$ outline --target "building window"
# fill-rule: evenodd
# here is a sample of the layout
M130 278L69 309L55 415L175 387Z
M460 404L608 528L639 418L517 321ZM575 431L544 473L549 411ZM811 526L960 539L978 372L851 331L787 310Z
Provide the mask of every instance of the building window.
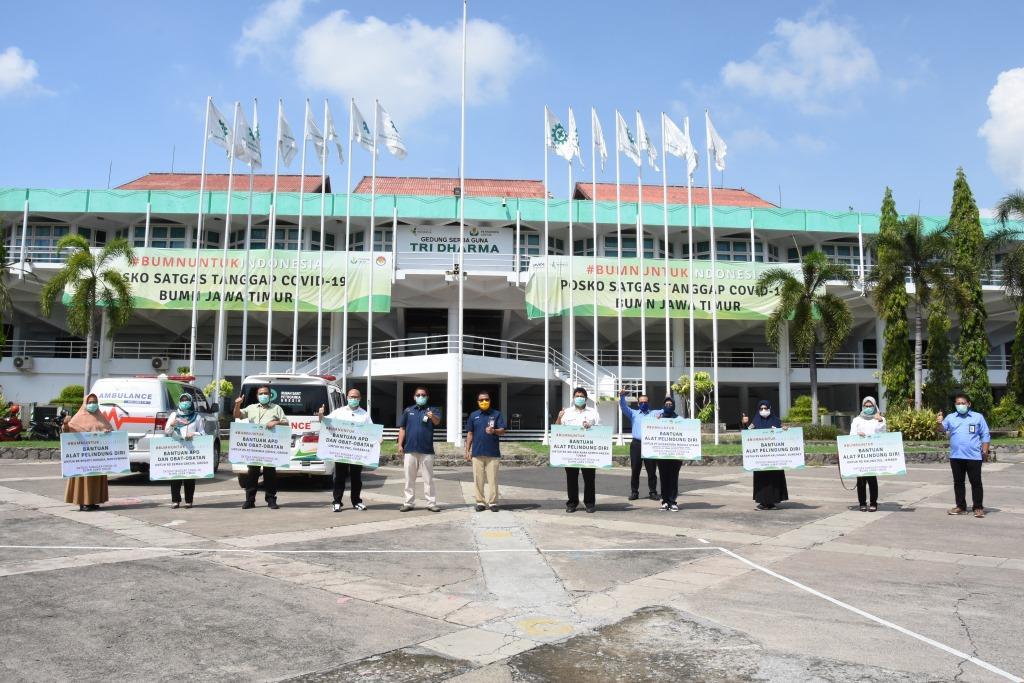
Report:
M594 238L588 238L580 240L574 240L573 245L573 254L580 256L594 256Z
M156 248L173 248L182 249L186 247L186 227L151 226L151 245Z
M549 254L556 255L561 255L565 254L565 243L563 239L549 237L548 242Z
M801 247L799 251L794 247L787 248L787 261L790 263L796 263L800 262L801 258L814 250L813 246L810 245Z
M834 263L850 266L854 266L858 265L859 259L859 251L857 246L853 245L831 244L824 244L821 248L830 261Z
M526 233L521 236L519 247L519 253L520 257L537 256L541 255L540 244L541 236L536 233Z
M250 234L249 245L249 249L267 249L267 228L261 227L253 227ZM230 238L229 247L233 249L246 249L246 228L231 231ZM207 237L210 237L208 232Z
M350 232L348 250L351 251L364 251L364 230Z
M716 260L723 261L750 262L750 243L749 239L725 239L716 241ZM694 259L710 259L710 241L700 241L696 243ZM755 240L755 246L754 261L759 262L764 262L764 256L765 244L760 240ZM779 248L772 245L767 245L769 262L779 262ZM681 249L682 258L689 258L688 244L682 244Z
M311 249L318 251L320 250L320 233L319 228L311 232ZM325 233L325 251L335 251L335 236L331 233Z
M58 262L62 259L56 255L56 244L63 237L69 233L70 226L66 224L47 224L30 222L26 231L26 256L36 262ZM12 225L5 240L9 259L20 258L20 252L22 241L22 229L18 226Z
M389 230L374 230L374 251L391 251L393 247L393 231Z

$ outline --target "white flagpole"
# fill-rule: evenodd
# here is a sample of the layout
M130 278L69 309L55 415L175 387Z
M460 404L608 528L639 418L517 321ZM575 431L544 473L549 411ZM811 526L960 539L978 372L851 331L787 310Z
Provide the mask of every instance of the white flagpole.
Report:
M242 350L240 369L240 374L243 381L246 375L247 355L248 323L249 291L251 241L254 169L254 164L250 161L247 218L245 236L245 250L246 254L244 271L246 284L243 300Z
M617 344L618 361L617 380L616 394L623 388L622 365L623 361L622 344L623 325L621 300L622 296L622 233L621 208L620 165L620 144L618 119L620 115L616 109L616 211L617 243L616 269L617 273L617 287L616 296L618 303L616 307L617 313ZM623 418L621 410L617 410L617 444L622 445Z
M663 187L663 224L664 228L663 243L663 259L664 275L663 279L665 338L665 375L666 389L665 396L670 396L672 392L671 387L671 363L669 291L669 218L667 187L667 178L668 158L666 154L665 133L665 113L662 111L661 124Z
M298 337L298 322L301 264L301 255L303 248L303 239L304 187L309 114L309 101L307 97L303 128L303 141L300 168L300 184L297 233L297 243L295 255L295 267L294 272L295 280L293 310L292 353L291 372L295 373L297 369ZM320 187L322 193L324 188Z
M325 238L326 164L328 149L327 135L330 135L327 129L328 111L328 101L325 97L324 104L324 133L325 137L321 155L321 192L320 225L319 272L317 307L317 329L316 374L319 375L321 371L322 341L323 335L323 278L325 251Z
M196 235L194 279L193 284L191 318L189 364L190 372L195 373L197 332L199 264L203 221L203 203L209 130L209 113L211 108L212 96L208 96L203 132L202 155ZM26 241L23 230L22 248L22 263L24 264ZM28 207L26 202L24 226L27 230L27 217Z
M710 251L712 278L712 339L713 373L714 430L715 444L719 444L719 397L718 374L718 324L717 313L718 303L717 280L717 248L714 228L711 148L709 115L706 109L705 113L706 123L707 151L708 157L707 161L709 213Z
M279 99L277 130L275 145L274 175L268 240L269 244L270 274L268 306L267 311L266 346L266 355L265 373L269 374L271 369L272 327L274 300L275 256L277 208L281 133L281 122L283 118L283 101Z
M379 103L376 99L374 103L373 126L373 144L371 168L371 200L369 234L365 243L370 259L370 274L368 308L367 366L366 371L367 390L366 395L367 411L371 410L372 402L372 382L373 328L372 324L373 308L374 281L373 252L375 227L376 173L378 134Z
M151 202L147 200L144 230L144 247L151 247Z
M592 262L593 270L592 278L593 290L593 350L594 394L595 401L599 399L598 357L598 295L596 286L598 263L598 245L596 183L596 142L594 122L595 113L592 107L591 125L592 178L592 227L593 247Z
M544 126L544 198L543 208L544 228L543 244L544 266L544 342L545 350L544 367L544 444L548 443L550 419L549 363L550 351L550 320L549 316L550 300L550 290L549 285L551 265L549 258L549 217L548 213L549 205L548 174L548 135L546 109L545 107Z
M350 280L349 259L348 255L350 235L351 204L352 186L352 167L353 163L352 148L354 125L354 98L350 98L350 113L348 137L348 158L346 196L345 233L343 249L346 254L345 261L345 294L343 302L342 364L342 391L347 397L348 359L348 303L351 284Z
M755 228L753 207L750 210L750 231L751 249L750 262L754 263L756 259L755 234Z
M219 381L223 372L223 365L225 360L227 343L226 332L226 317L225 304L228 250L232 213L233 177L235 138L238 111L241 103L235 102L231 131L229 138L229 164L223 241L222 246L222 256L220 277L221 281L220 300L218 306L218 311L214 349L214 368L213 379L215 383L215 397L219 402Z
M688 307L689 329L689 383L690 419L696 419L695 398L695 330L694 321L693 262L694 264L692 189L692 174L689 170L689 162L687 161L687 221L688 228L687 232L688 248ZM688 116L685 122L687 133L689 132Z
M462 431L461 412L463 404L464 346L464 283L465 279L464 264L465 245L464 240L465 222L464 218L465 194L465 143L466 121L466 82L468 15L468 0L463 0L462 53L460 103L460 156L459 169L460 195L458 200L459 212L458 291L458 345L457 362L456 403L460 412L456 441L456 445L462 445ZM545 426L544 443L547 443L547 430ZM547 402L547 392L545 383L545 401ZM548 412L546 407L545 414L546 421ZM502 410L507 410L507 406L502 406ZM452 416L448 416L449 424ZM548 372L545 367L545 377Z
M574 388L576 385L575 336L574 297L572 283L574 278L573 263L574 241L573 243L574 227L573 211L574 207L573 198L573 158L570 158L568 165L569 198L567 203L568 213L568 265L570 286L569 291L569 314L568 318L569 332L569 341L568 356L570 376L570 383Z
M642 176L643 172L643 158L638 166L636 237L636 252L639 259L640 277L640 323L641 345L641 385L640 392L647 393L646 378L646 317L645 264L643 218L643 200L642 196L643 186ZM639 136L640 114L637 110L637 127ZM646 143L646 129L645 131L645 145Z

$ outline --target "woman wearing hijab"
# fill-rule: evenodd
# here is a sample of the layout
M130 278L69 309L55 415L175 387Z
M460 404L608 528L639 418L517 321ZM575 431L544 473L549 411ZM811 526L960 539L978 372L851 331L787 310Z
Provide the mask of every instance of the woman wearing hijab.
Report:
M164 430L165 435L190 440L195 436L205 435L205 428L203 420L199 418L195 405L194 396L184 391L179 397L178 409L169 414ZM181 494L182 484L184 484L185 502L185 508L192 508L195 488L195 479L170 481L172 502L172 508L179 508L181 501Z
M757 510L770 510L777 509L779 503L788 500L788 489L784 469L753 472L753 499L758 503ZM765 399L758 403L757 412L751 421L745 414L742 419L743 427L751 429L759 429L782 428L782 422L778 415L773 414L771 403Z
M67 479L65 491L65 502L79 505L79 511L93 511L109 500L108 479L106 475L74 477ZM70 433L87 432L110 432L115 430L100 410L97 394L89 394L76 414L64 422L63 430Z
M657 465L658 475L661 481L661 511L680 511L677 503L679 474L682 461L677 459L657 459ZM676 419L680 417L675 411L674 399L670 395L663 401L663 409L656 417L660 419Z
M868 396L862 400L862 413L852 419L850 435L867 436L888 431L885 419L879 410L875 398ZM877 476L862 476L857 478L856 486L860 511L877 512L878 488ZM870 489L870 505L867 505L868 501L866 489Z

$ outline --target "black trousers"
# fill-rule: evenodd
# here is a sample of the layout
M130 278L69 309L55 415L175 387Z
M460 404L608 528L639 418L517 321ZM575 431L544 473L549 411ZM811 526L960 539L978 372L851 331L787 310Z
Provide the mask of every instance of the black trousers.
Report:
M174 480L170 483L172 503L181 503L181 494L182 484L184 484L184 499L187 504L191 504L193 500L195 488L195 479L189 479L185 480Z
M982 460L969 460L958 458L951 458L950 462L954 481L954 493L957 507L963 510L967 509L965 492L965 477L970 480L972 495L973 510L983 509L983 490L981 473L982 469Z
M660 459L655 461L661 481L662 492L661 497L662 502L666 504L673 505L677 504L677 500L679 483L679 474L682 462L681 460Z
M346 485L346 480L351 476L351 490L350 499L353 506L361 502L362 477L361 477L363 466L346 463L335 462L335 466L333 492L333 502L337 504L341 504Z
M868 504L867 491L870 490L870 505L877 506L878 496L878 481L876 476L865 476L861 477L857 477L856 483L856 487L859 505L863 506Z
M639 492L640 473L642 468L646 469L649 493L657 494L657 489L658 471L657 461L648 459L641 459L641 453L642 443L640 439L632 439L630 447L631 476L630 481L630 488L631 492Z
M566 467L565 469L567 484L568 504L579 505L579 489L578 474L582 474L584 485L584 496L583 501L585 506L591 507L596 505L596 492L595 488L596 472L596 468L586 468Z
M246 494L246 501L254 503L257 494L260 471L262 468L264 482L265 494L265 498L268 503L276 501L277 495L276 468L272 467L248 466L248 480L245 488Z

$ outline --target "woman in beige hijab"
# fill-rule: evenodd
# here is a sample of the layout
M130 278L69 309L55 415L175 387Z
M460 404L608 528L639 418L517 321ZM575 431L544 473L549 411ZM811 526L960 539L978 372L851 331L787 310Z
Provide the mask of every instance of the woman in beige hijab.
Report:
M109 501L108 480L106 474L97 476L75 477L67 479L64 502L79 505L79 511L91 511L99 509L100 504ZM104 415L100 412L97 394L89 394L81 407L75 415L65 420L63 430L67 432L112 432L113 427Z

